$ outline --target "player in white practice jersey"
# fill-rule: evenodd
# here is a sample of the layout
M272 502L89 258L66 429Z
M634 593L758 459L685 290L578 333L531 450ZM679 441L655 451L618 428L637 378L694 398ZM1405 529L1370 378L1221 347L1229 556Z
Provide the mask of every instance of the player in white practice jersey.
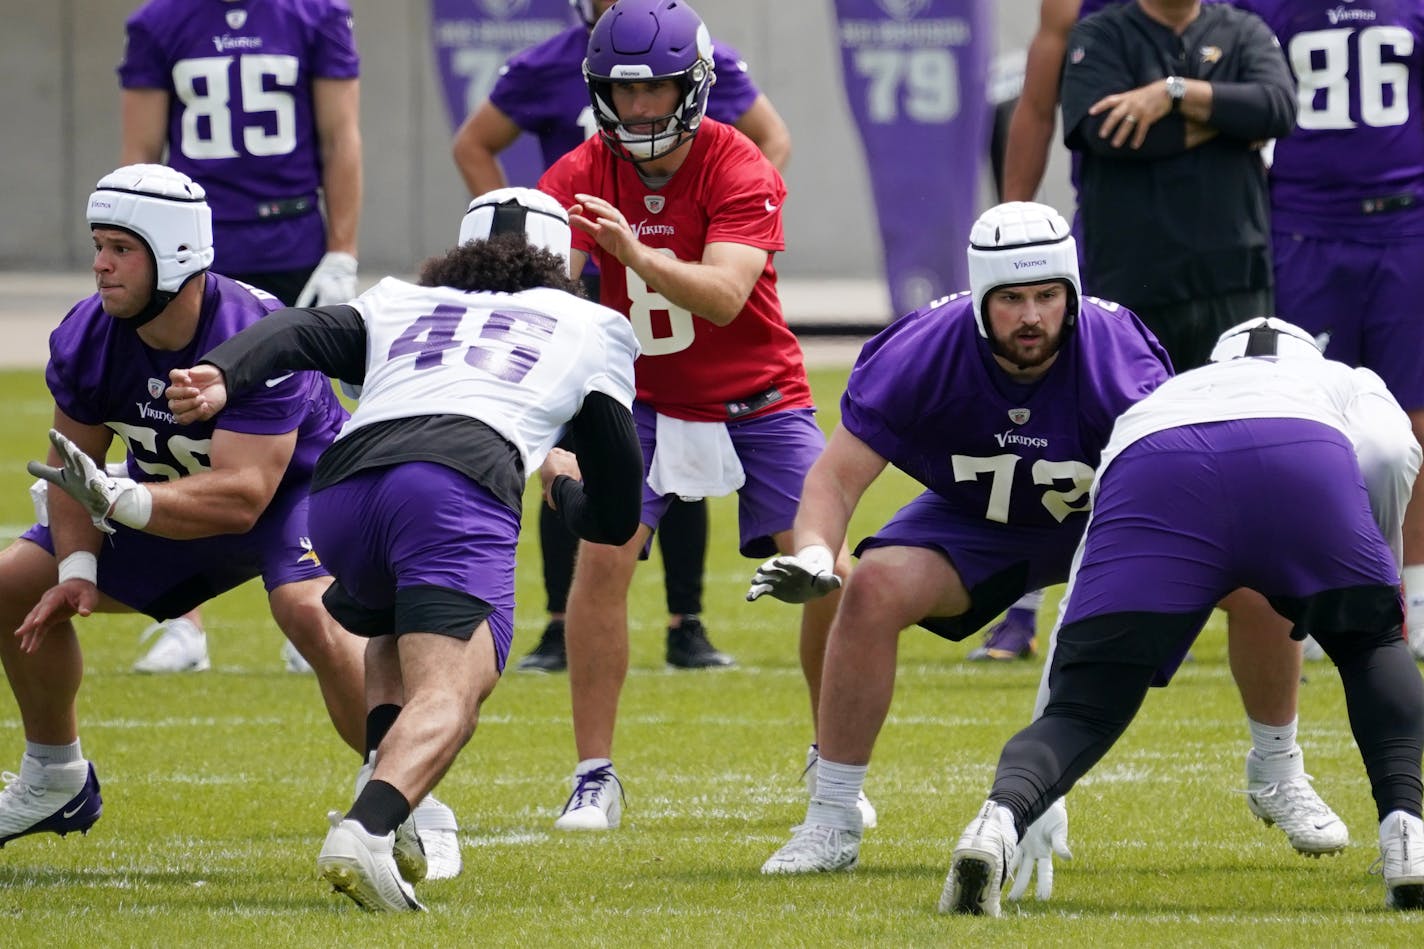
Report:
M503 671L513 633L515 551L525 477L538 468L546 497L580 538L622 545L638 527L643 463L630 409L637 343L627 319L585 299L567 272L570 234L565 211L550 197L528 189L503 189L474 199L462 226L460 246L425 263L418 286L388 277L350 304L278 311L210 353L194 369L175 371L169 394L174 415L201 417L221 409L225 398L285 370L315 368L363 390L353 418L318 462L312 493L311 530L314 547L336 580L324 603L344 626L370 639L367 652L368 707L389 712L374 758L363 771L354 805L344 816L337 812L317 863L324 878L368 910L420 910L400 859L410 806L436 784L474 731L479 709ZM568 429L581 450L578 457L552 446Z

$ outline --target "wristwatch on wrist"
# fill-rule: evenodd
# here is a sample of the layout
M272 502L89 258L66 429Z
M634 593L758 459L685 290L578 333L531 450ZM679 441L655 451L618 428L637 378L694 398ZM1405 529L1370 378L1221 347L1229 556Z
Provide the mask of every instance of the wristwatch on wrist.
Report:
M1186 80L1177 76L1169 76L1164 79L1166 91L1170 102L1170 112L1179 112L1186 93Z

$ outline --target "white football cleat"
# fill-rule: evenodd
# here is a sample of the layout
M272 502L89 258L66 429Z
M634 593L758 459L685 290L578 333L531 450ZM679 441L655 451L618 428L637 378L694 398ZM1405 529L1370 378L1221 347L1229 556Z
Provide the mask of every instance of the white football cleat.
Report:
M20 775L5 771L0 777L6 784L0 795L0 848L10 841L30 834L49 832L64 836L73 831L86 833L102 814L100 787L92 765L87 760L58 764L44 765L37 759L27 754L22 757Z
M331 827L317 860L319 874L338 891L349 897L363 909L374 912L390 911L395 912L423 911L424 907L418 902L411 887L401 876L395 862L393 852L394 833L381 836L372 835L357 821L342 818L339 812L331 811L328 816Z
M1424 820L1401 811L1392 811L1381 823L1379 833L1381 856L1379 866L1387 888L1386 905L1394 908L1424 910Z
M427 854L427 844L417 827L415 811L394 830L393 857L403 879L409 883L414 884L431 877L430 861ZM375 770L375 753L373 752L359 770L355 781L353 799L358 798Z
M134 672L155 674L205 671L210 668L205 632L185 617L179 617L151 625L141 634L140 645L157 635L157 640L145 655L135 662L132 668Z
M288 640L284 640L280 654L286 671L295 674L314 674L314 669L301 654L297 648Z
M761 869L762 874L799 874L850 870L856 867L862 835L858 809L813 800L805 822L793 828L791 840L766 860Z
M554 825L556 830L575 831L599 831L618 828L623 806L623 788L610 763L594 768L583 774L574 776L574 788Z
M1317 857L1341 852L1349 845L1348 828L1310 785L1311 776L1304 772L1303 754L1298 747L1288 753L1263 757L1252 748L1246 757L1247 803L1252 814L1267 824L1278 826L1287 836L1293 848L1303 855Z
M428 793L412 811L411 820L420 840L424 846L424 853L428 862L427 880L453 879L462 872L462 860L458 832L458 822L451 808Z
M938 905L939 912L994 916L1000 916L1002 888L1013 860L1017 837L1009 809L989 800L964 831L953 853L951 866Z
M1419 661L1424 661L1424 626L1418 629L1408 630L1408 636L1407 640L1409 648L1414 658Z

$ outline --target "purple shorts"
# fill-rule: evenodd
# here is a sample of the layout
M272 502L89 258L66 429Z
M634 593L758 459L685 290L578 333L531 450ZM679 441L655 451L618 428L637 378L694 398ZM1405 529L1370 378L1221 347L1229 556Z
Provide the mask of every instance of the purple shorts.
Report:
M881 530L860 542L855 551L856 557L877 547L917 547L938 550L950 561L970 596L971 610L956 617L928 617L919 624L943 637L957 641L972 635L1029 591L1064 582L1086 518L1076 515L1053 529L1023 527L966 518L933 492L926 491L899 510Z
M1328 333L1327 357L1375 371L1406 411L1424 410L1424 317L1417 311L1424 296L1424 237L1397 237L1384 244L1319 238L1278 231L1272 234L1278 315L1316 334Z
M313 549L308 528L309 500L304 490L279 491L250 531L244 534L225 534L190 540L172 540L117 525L115 533L105 539L98 555L98 588L109 597L159 621L178 617L216 596L260 575L267 591L289 583L329 576ZM54 553L49 529L36 524L21 536Z
M383 617L388 632L443 631L436 625L425 625L430 618L427 591L434 587L477 599L490 607L487 620L493 637L498 667L502 672L513 637L515 555L521 515L509 509L482 486L447 466L428 462L415 462L364 471L311 495L311 536L317 550L348 599L374 617Z
M1299 419L1251 419L1179 427L1152 434L1128 447L1101 476L1079 562L1065 594L1064 625L1099 615L1121 613L1203 614L1228 593L1243 585L1269 597L1302 599L1327 591L1366 586L1398 586L1399 578L1392 556L1373 519L1351 443L1331 426Z
M826 439L814 420L814 409L793 409L726 424L747 479L738 491L740 551L744 557L762 559L778 553L772 536L792 528L806 473L825 448ZM656 444L656 415L653 408L635 400L633 410L644 458L644 489L641 522L655 529L671 504L673 495L658 496L646 483Z

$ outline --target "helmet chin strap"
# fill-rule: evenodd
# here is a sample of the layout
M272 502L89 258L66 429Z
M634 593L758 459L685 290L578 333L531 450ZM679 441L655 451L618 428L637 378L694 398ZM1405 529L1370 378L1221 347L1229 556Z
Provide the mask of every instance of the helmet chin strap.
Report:
M122 322L131 329L136 331L149 323L162 313L192 279L207 271L200 271L187 277L176 291L164 291L156 289L144 307L135 315Z
M165 309L176 295L173 291L155 291L143 308L134 316L122 321L124 325L135 331L152 321Z

